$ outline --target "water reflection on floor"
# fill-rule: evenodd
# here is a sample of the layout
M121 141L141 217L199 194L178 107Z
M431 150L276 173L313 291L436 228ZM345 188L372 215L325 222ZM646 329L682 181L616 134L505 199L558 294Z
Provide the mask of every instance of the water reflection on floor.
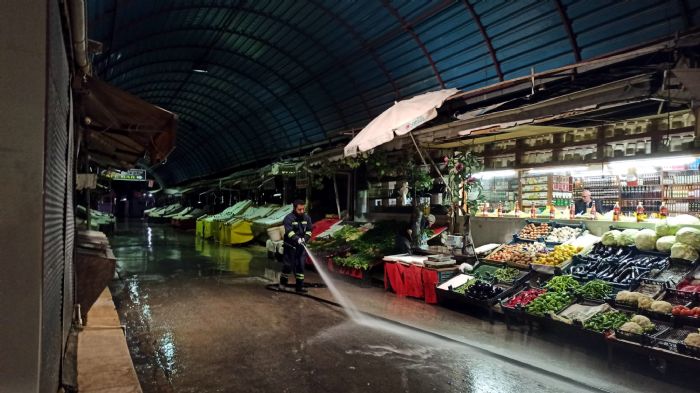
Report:
M279 269L277 262L268 260L264 247L258 245L239 248L228 247L196 239L193 232L177 231L164 224L148 225L142 222L120 223L111 241L118 263L121 279L114 282L111 287L120 316L125 324L130 351L144 392L350 392L371 391L394 392L458 391L463 392L582 391L586 389L431 336L380 329L373 329L350 322L338 308L297 296L265 290L264 270Z
M112 247L119 261L118 272L125 277L136 275L155 275L168 276L174 274L180 274L201 276L222 275L247 276L264 276L265 268L276 270L280 268L277 262L268 260L265 248L258 244L241 247L223 246L211 240L205 240L195 236L193 231L184 231L176 230L166 224L154 224L148 225L140 221L131 221L118 224L114 235L110 237Z

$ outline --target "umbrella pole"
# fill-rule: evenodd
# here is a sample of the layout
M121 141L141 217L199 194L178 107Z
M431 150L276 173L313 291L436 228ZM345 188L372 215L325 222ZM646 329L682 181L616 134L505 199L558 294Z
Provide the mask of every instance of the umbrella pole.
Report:
M409 136L410 136L413 143L420 157L423 164L427 166L427 164L416 142L413 135L412 136L412 132L409 132Z

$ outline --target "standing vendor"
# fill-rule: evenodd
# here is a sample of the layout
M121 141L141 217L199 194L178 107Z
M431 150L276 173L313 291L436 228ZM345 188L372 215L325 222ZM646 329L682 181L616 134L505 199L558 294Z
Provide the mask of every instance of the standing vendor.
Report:
M581 194L581 198L575 202L575 214L578 215L586 214L592 207L593 203L590 190L584 189ZM600 204L599 201L595 201L595 207L597 213L604 214L604 213Z
M279 286L284 288L288 283L288 275L293 272L295 275L295 291L303 293L308 292L304 287L304 266L306 254L305 249L306 242L308 242L312 233L312 225L311 218L305 212L305 208L304 201L296 199L293 203L293 211L284 218L283 223L285 231L284 240L283 267Z

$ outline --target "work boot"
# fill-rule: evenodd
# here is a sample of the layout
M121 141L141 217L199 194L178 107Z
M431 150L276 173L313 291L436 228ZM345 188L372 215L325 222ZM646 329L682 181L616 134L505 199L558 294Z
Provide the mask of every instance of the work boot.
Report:
M308 291L305 287L304 289L304 281L302 280L297 280L296 283L295 287L295 291L298 293L308 293Z
M288 277L284 274L283 273L280 277L280 281L278 285L280 289L284 289L288 284Z

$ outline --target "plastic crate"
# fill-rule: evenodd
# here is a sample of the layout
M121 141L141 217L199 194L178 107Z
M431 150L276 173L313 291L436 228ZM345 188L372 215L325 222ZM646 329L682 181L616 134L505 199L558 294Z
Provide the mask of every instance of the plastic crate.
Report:
M501 293L491 298L482 300L470 297L466 292L464 296L465 303L484 308L490 307L497 303L505 297L508 297L519 290L519 286L508 286L501 284L496 284L494 285L505 289Z
M582 231L580 232L582 233L575 237L575 238L586 232L587 229L584 223L575 224L561 223L555 221L551 223L552 227L555 228L568 227L578 229L579 227ZM561 242L554 242L546 241L546 236L545 238L545 244L549 247L553 247L557 245L564 244ZM550 235L551 233L553 231L550 231Z
M682 342L677 342L676 347L679 353L697 358L700 358L700 347L690 346Z
M551 228L553 227L553 223L549 221L540 221L526 220L526 224L518 231L518 233L513 236L515 240L517 240L527 242L543 242L547 235L551 232ZM536 239L529 239L520 237L519 234L522 230L522 229L530 224L539 225L543 224L547 224L550 228L548 233L544 236L540 237Z
M640 334L622 331L618 329L615 330L615 337L621 340L635 342L641 345L646 346L652 346L654 342L654 338L664 333L668 330L672 328L670 325L663 323L655 321L656 327L654 331L646 333Z
M652 346L672 351L673 352L679 352L679 344L683 344L683 341L689 333L697 333L697 329L683 328L671 328L652 337Z
M514 313L521 314L525 312L524 306L509 307L505 304L509 301L516 296L521 293L527 290L534 289L543 289L541 288L534 287L528 284L524 284L526 285L520 287L519 290L513 293L510 296L500 299L501 307L504 311L508 310Z

